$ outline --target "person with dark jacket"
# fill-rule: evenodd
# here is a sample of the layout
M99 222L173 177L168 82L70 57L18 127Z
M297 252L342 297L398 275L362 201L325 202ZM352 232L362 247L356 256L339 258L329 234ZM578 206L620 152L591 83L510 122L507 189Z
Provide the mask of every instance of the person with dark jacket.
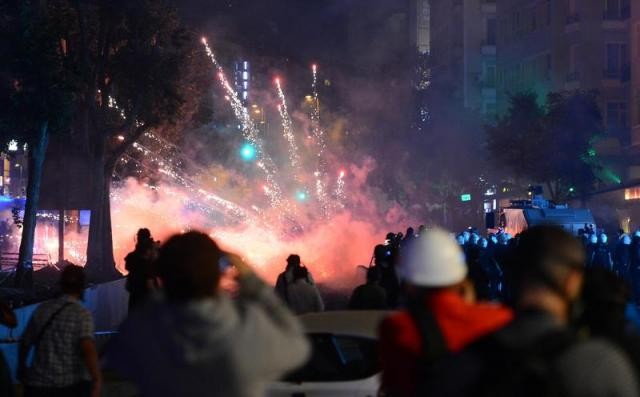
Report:
M581 296L583 311L577 323L578 329L592 337L603 338L609 341L625 352L634 367L636 374L640 374L640 337L635 330L631 330L630 322L627 318L626 312L630 296L629 287L613 273L602 268L590 268L585 271L585 281Z
M616 245L614 259L615 267L614 272L622 279L628 282L629 281L629 277L631 265L631 245L632 241L630 236L624 233L619 239Z
M388 309L386 291L379 285L381 277L379 268L373 266L367 269L366 279L366 283L357 287L353 292L349 302L348 307L351 310L383 310Z
M157 257L158 245L153 239L148 228L143 228L138 230L136 237L136 245L134 250L125 257L125 268L128 272L127 278L126 287L129 292L129 310L134 309L146 300L151 292L156 288L154 264Z
M575 306L581 295L585 257L583 246L577 239L560 228L552 226L535 226L521 233L514 253L519 265L514 269L516 317L510 324L476 343L430 373L428 386L432 397L493 396L526 396L555 395L567 397L638 397L638 383L629 360L615 345L605 340L576 338L571 327L575 320ZM535 368L544 368L546 372L541 373ZM526 368L529 372L517 372ZM528 365L517 366L525 361ZM547 385L554 390L546 390Z
M398 306L400 291L400 285L394 261L394 251L392 245L377 245L374 249L374 266L379 269L380 275L380 286L385 290L387 299L387 306L392 309Z
M0 350L0 396L9 397L14 396L15 391L8 365L2 352ZM17 326L17 319L15 314L9 304L7 304L0 296L0 325L2 325L12 329Z
M608 238L606 234L602 233L598 238L598 242L592 254L591 262L591 266L596 267L602 267L610 271L613 271L613 260L611 252L608 245Z

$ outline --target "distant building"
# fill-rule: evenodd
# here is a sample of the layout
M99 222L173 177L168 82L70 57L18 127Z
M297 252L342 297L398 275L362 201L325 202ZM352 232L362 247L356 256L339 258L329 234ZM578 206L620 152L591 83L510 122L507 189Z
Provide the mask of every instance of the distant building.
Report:
M249 99L250 81L250 66L249 62L245 60L238 61L234 63L234 79L235 89L240 99L246 108Z
M631 77L629 48L630 44L630 0L497 0L498 37L497 48L497 95L499 112L507 108L509 94L530 90L538 94L542 99L548 92L577 89L596 90L600 93L600 103L607 130L612 137L616 137L625 146L630 143L629 128L631 124Z
M413 0L411 4L411 45L423 54L429 54L431 42L430 38L431 30L430 24L431 20L430 0Z
M435 88L441 87L445 91L449 93L466 108L474 110L490 118L496 115L496 42L497 38L496 23L496 2L488 0L430 0L430 31L432 70L432 80Z

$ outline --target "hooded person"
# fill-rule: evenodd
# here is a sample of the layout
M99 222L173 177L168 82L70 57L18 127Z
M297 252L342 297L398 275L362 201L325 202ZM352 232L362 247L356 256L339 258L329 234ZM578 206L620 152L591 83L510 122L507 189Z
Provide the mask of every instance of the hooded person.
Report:
M310 353L309 345L300 323L275 294L238 256L223 252L206 233L189 232L171 237L162 247L158 259L158 272L164 288L163 295L143 306L129 315L110 344L107 353L107 362L111 368L133 382L138 388L141 396L221 396L256 397L264 395L266 385L303 364ZM235 300L220 289L221 270L232 265L238 286Z
M292 254L287 257L285 271L278 275L275 286L275 292L284 302L289 303L289 287L296 281L294 275L295 271L300 268L303 268L300 256L295 254ZM311 273L307 269L305 281L311 285L315 284Z
M389 396L415 396L419 388L420 366L425 360L434 359L447 352L457 352L477 339L503 326L511 320L512 314L509 309L497 305L476 303L472 285L467 279L467 268L461 248L445 231L431 228L417 239L403 258L400 270L406 285L406 292L408 299L408 309L393 315L384 320L380 327L380 349L382 368L382 390ZM441 341L438 351L426 352L433 341Z

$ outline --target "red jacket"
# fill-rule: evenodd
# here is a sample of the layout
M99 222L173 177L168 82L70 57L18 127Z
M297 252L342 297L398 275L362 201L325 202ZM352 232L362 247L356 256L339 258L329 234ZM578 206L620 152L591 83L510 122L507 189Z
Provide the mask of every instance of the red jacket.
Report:
M510 310L502 306L487 303L475 304L466 303L456 292L444 291L437 291L428 296L426 304L433 314L445 340L448 349L452 352L457 352L475 340L502 327L512 320L513 315ZM418 328L408 312L401 312L384 320L380 329L380 350L383 373L382 383L384 388L404 396L411 396L415 394L417 363L422 350L422 342Z

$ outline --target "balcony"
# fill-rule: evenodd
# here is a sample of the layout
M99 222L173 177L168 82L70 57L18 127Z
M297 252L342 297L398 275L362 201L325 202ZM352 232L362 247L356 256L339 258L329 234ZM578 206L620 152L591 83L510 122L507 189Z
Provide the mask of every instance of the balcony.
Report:
M573 13L575 14L567 15L566 18L565 24L568 25L575 24L580 22L581 18L579 13Z
M617 10L605 10L603 13L603 21L602 25L604 29L610 29L619 30L626 29L630 15L629 7Z
M564 88L569 91L576 90L580 88L580 76L579 72L575 71L571 72L570 72L566 75L565 80Z
M496 54L496 44L495 40L491 40L491 41L486 40L482 42L482 44L481 51L482 55L495 56Z
M579 81L580 76L579 73L580 72L574 71L569 73L568 73L566 77L566 82L569 83L575 82Z
M496 12L496 1L494 0L484 0L481 5L481 11L486 14L495 14Z
M608 21L625 21L629 19L630 15L630 7L626 6L618 9L604 10L603 13L603 20Z
M630 79L630 65L626 65L618 69L605 69L603 72L603 79L605 80L618 82L623 83L627 83Z
M566 16L565 25L564 29L565 33L569 33L574 32L579 30L580 26L580 21L581 19L580 14L576 13L569 15Z

